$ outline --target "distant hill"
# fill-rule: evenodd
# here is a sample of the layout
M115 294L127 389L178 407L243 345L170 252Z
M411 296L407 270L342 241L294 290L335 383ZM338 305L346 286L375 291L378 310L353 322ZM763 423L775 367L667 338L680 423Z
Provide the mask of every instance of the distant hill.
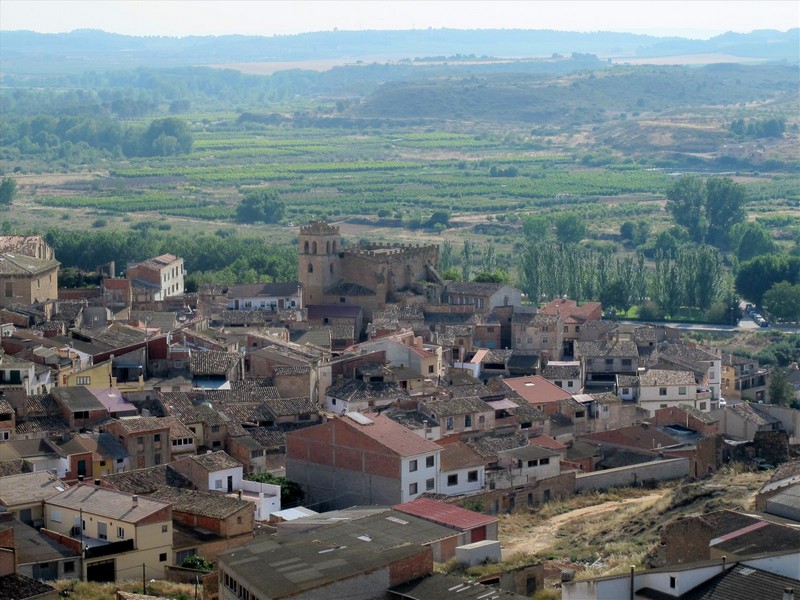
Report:
M429 29L396 31L333 31L269 37L236 35L175 38L171 37L137 37L114 34L96 30L81 30L60 34L43 34L27 31L3 31L0 35L0 69L4 73L68 73L147 66L169 67L248 62L275 62L341 59L366 61L423 57L475 56L514 57L539 57L557 54L587 53L607 57L653 57L689 54L729 54L740 58L796 61L800 60L800 28L783 32L767 30L743 34L728 33L708 40L691 40L677 37L665 38L625 33L598 32L584 33L543 30L473 30Z
M765 65L751 66L727 64L695 68L676 66L648 67L623 67L560 78L516 74L512 75L496 74L463 78L434 79L385 83L354 110L359 116L373 118L416 118L478 120L579 125L585 123L602 122L615 113L646 111L650 112L692 106L726 105L765 99L781 95L797 95L797 67L785 65Z

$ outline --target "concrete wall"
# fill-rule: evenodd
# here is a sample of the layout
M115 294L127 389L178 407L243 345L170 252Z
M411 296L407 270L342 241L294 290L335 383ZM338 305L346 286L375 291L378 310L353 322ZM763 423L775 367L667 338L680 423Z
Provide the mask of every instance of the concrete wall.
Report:
M651 462L582 474L577 475L575 479L575 492L587 490L599 490L611 488L639 485L649 481L663 481L677 479L690 475L690 465L691 461L687 458L678 458Z
M322 511L343 509L355 505L394 505L404 501L399 478L392 478L320 464L313 463L287 457L286 464L286 472L288 477L302 486L306 492L305 506L312 506L314 510ZM420 493L425 492L424 483L420 487Z

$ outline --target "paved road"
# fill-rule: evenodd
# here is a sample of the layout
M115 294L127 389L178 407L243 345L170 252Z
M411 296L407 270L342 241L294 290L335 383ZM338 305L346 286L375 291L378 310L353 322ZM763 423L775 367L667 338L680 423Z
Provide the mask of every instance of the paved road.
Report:
M759 327L756 323L749 319L744 319L734 326L728 325L713 324L691 323L657 322L653 322L654 325L665 326L681 330L693 331L746 332L767 332L773 330L777 330L786 333L800 333L800 329L793 327L783 327L772 326L765 328ZM641 322L631 321L620 321L621 323L630 324L641 324Z

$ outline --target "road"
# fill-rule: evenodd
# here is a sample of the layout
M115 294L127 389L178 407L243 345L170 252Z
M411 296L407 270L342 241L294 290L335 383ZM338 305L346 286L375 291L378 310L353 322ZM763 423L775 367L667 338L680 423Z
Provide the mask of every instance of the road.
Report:
M800 333L800 329L796 327L778 326L772 326L765 328L760 327L754 322L748 319L744 319L734 326L729 325L692 323L660 322L647 322L650 324L661 326L670 327L675 329L691 331L728 332L759 332L780 331L786 333ZM620 323L627 324L642 324L642 322L636 321L620 321Z

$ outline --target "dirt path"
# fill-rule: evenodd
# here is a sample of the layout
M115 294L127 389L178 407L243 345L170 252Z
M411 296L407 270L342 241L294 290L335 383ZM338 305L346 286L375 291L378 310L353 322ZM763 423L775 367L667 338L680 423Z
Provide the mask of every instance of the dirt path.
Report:
M515 554L524 553L536 553L544 551L555 543L558 532L563 524L592 516L631 505L650 506L662 498L669 490L664 490L649 495L617 501L611 501L596 505L575 510L558 515L541 524L528 528L505 539L502 544L504 561Z

